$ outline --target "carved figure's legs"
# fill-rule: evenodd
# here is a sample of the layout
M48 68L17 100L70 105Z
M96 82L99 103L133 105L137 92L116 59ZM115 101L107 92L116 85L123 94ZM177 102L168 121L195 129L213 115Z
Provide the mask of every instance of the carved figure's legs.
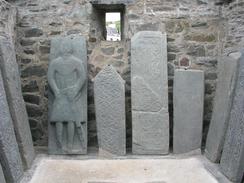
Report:
M61 122L56 122L56 128L57 142L59 147L63 149L64 145L63 147L63 138L62 140L63 136L63 123Z
M70 122L72 121L68 122L68 148L71 152L73 148L73 142L74 138L75 128L74 122Z

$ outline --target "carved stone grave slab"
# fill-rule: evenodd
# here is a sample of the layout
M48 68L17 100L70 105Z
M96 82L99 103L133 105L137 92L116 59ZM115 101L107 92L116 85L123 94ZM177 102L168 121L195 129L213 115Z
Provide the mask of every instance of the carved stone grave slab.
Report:
M152 31L143 31L134 35L131 42L131 72L132 86L131 90L132 94L132 132L133 136L132 143L132 150L133 154L167 154L169 147L169 125L168 102L168 86L167 63L167 49L166 34L164 33Z
M221 170L231 181L240 183L243 177L244 169L244 49L242 52L238 52L230 54L230 56L236 59L240 58L239 62L237 78L233 101L229 120L229 124L226 135L225 140L223 151L220 163Z
M238 59L234 59L230 57L226 56L220 58L219 62L218 73L218 78L216 92L214 101L214 105L211 122L209 128L206 144L205 154L207 158L214 162L219 162L223 148L225 136L228 125L229 119L229 115L231 107L233 97L233 93L235 86L237 69L238 63Z
M175 69L173 98L174 104L174 110L173 133L173 152L177 154L180 153L185 153L201 148L202 134L203 117L204 103L204 72L197 70L189 70L177 69L176 71Z
M62 36L54 38L51 42L51 51L48 71L49 93L49 154L87 154L87 51L85 38L80 36L74 36L60 37Z
M5 179L1 165L0 163L0 183L6 183Z
M97 130L99 149L99 155L126 155L126 134L125 111L125 82L117 72L113 66L107 66L96 76L94 84L95 104L96 114Z
M19 147L22 160L25 167L29 169L35 157L35 154L32 139L29 123L28 116L26 111L25 102L24 102L21 90L21 84L19 70L18 65L16 61L15 49L10 37L6 36L0 36L0 66L2 73L5 88L7 96L10 112L13 121L15 132L16 137Z
M15 135L14 130L12 119L10 113L8 104L6 94L4 87L2 75L1 70L0 71L0 164L1 164L4 171L6 181L9 182L17 183L23 175L23 168L22 161L20 155L18 146Z

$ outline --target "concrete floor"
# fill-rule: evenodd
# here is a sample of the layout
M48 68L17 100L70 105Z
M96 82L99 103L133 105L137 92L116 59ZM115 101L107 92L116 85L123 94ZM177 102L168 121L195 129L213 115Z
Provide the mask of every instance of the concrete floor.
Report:
M32 169L27 172L25 177L21 183L219 183L231 183L218 171L218 166L209 162L204 156L194 153L195 154L176 156L130 156L122 157L114 159L104 159L100 158L95 155L81 156L58 156L38 155L32 168Z

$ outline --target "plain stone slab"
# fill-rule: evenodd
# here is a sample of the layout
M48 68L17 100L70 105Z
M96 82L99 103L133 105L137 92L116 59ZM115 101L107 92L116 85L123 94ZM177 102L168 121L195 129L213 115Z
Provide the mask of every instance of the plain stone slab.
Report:
M173 136L173 152L177 154L181 153L185 153L201 148L202 134L203 117L204 97L204 72L199 70L189 70L177 69L176 71L175 69L173 98L174 104L174 113Z
M229 120L229 116L232 102L236 79L237 68L238 64L238 60L231 57L226 56L220 58L219 62L218 73L218 78L216 92L214 101L214 105L211 122L209 128L206 144L205 154L207 158L214 162L219 162L221 157L222 149L223 151L224 140L228 125Z
M49 112L48 119L49 139L48 144L49 154L87 154L87 54L86 39L82 36L75 36L71 35L65 37L59 36L52 39L51 44L51 49L48 73L49 91L49 98L48 103ZM54 82L60 93L59 94L54 91L55 87L51 86ZM63 124L62 130L57 129L57 123ZM69 129L72 129L72 123L74 129L73 134ZM57 136L57 131L59 131L60 136ZM68 122L71 126L68 129ZM73 136L73 138L68 138ZM60 143L61 140L62 146Z
M244 175L244 50L241 52L231 53L230 56L236 59L240 58L240 64L239 62L238 72L233 102L232 104L229 122L229 124L226 135L225 140L223 151L220 163L221 170L231 181L240 183Z
M6 183L5 179L1 165L0 163L0 183Z
M6 94L4 87L2 75L2 74L0 69L0 162L4 171L5 178L7 182L10 182L17 183L23 175L23 167L21 158L19 152L19 150L14 131L13 123L11 118L8 104Z
M16 61L15 49L10 37L6 36L0 36L0 66L2 73L6 92L10 111L14 126L16 138L17 140L23 164L26 168L30 168L31 165L35 157L35 154L32 139L29 123L28 116L26 110L25 103L22 96L21 87L20 75L18 65Z
M125 82L117 72L113 66L107 66L95 77L94 86L95 107L96 113L97 132L99 148L99 153L101 156L104 152L109 154L116 155L126 155L126 140L125 105Z
M168 86L167 63L167 50L166 33L162 34L161 32L147 31L143 31L134 35L131 42L131 75L132 81L131 85L132 99L132 132L133 136L132 143L132 150L133 154L167 154L169 149L169 125L168 102Z

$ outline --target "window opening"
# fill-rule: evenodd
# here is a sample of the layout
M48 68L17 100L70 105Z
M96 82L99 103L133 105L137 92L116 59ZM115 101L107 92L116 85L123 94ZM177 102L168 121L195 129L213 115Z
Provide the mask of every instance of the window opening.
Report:
M110 13L106 13L105 22L106 20L106 40L109 41L121 41L121 13L119 12L108 12Z

